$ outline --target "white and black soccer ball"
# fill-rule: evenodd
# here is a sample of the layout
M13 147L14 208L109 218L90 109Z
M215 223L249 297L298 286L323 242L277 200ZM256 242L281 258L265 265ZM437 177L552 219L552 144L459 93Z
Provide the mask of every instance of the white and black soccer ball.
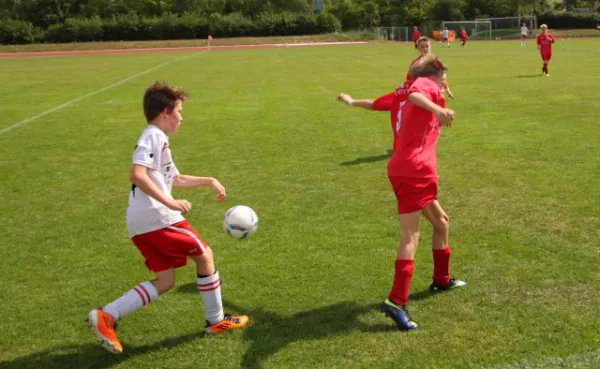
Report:
M255 211L250 207L242 205L231 207L224 215L223 225L224 230L232 237L236 239L243 239L253 234L257 229L259 221Z

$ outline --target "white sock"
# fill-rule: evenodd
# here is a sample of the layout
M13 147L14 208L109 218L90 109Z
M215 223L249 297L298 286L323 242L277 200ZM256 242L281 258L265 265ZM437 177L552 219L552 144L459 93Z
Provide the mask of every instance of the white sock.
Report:
M197 288L202 297L205 311L206 319L211 324L215 324L224 319L224 313L223 311L219 275L217 270L214 274L208 277L197 279Z
M116 300L103 307L102 310L111 315L116 320L130 313L139 309L157 299L159 295L158 291L151 282L147 281L142 283L141 283Z

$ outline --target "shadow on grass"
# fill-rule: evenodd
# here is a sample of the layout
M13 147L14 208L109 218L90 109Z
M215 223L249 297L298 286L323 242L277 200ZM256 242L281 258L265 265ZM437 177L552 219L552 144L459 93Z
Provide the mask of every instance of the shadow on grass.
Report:
M224 310L232 313L248 315L250 319L249 325L243 329L243 339L252 343L242 358L241 367L247 369L261 369L261 363L293 342L305 340L315 340L332 336L344 334L351 331L370 332L388 332L397 331L391 320L386 324L367 325L358 319L363 314L379 310L379 304L364 305L353 302L345 302L301 312L291 316L287 316L259 308L254 310L223 300ZM184 293L197 293L195 282L179 286L177 291Z
M247 369L261 369L261 363L293 342L305 340L314 340L344 334L351 331L372 332L397 331L393 324L368 325L359 321L359 316L379 308L379 305L363 305L352 302L345 302L301 312L291 316L286 316L262 309L251 310L229 302L224 302L225 306L241 313L248 314L251 320L250 324L244 329L243 338L252 343L242 358L241 367Z
M429 289L422 291L414 293L409 295L409 301L415 301L424 300L435 296L439 294L440 293L431 292Z
M99 369L109 368L117 365L135 356L162 349L167 349L204 337L204 332L198 332L171 338L150 345L138 346L134 346L125 344L124 353L119 355L114 355L109 353L102 348L100 344L70 345L58 347L48 350L39 352L9 361L0 362L0 368L5 369L26 369L71 368L86 369L90 368Z
M389 149L390 150L387 150L386 154L384 154L373 156L358 158L352 161L343 162L339 165L344 166L349 166L362 164L367 163L371 163L383 160L386 160L390 158L393 154L393 150Z

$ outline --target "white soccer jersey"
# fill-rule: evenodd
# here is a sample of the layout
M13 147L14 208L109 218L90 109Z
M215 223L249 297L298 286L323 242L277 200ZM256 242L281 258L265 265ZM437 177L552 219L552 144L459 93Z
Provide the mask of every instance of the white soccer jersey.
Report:
M174 179L179 173L172 159L168 139L164 132L154 125L148 125L138 140L133 156L133 164L141 165L149 168L148 175L154 184L171 199L173 198L171 194ZM150 197L133 184L130 193L126 221L130 237L160 229L184 220L180 212L171 210L155 199Z
M447 30L443 30L442 34L443 38L448 38L449 31Z
M524 26L522 27L521 28L521 35L525 35L526 36L528 32L528 28Z

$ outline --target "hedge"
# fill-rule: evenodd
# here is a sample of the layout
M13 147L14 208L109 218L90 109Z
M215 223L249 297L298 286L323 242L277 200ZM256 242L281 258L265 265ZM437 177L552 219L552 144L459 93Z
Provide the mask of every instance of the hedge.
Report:
M215 37L270 36L304 35L339 32L342 26L335 16L329 13L323 13L317 16L291 13L265 13L253 20L238 13L223 15L217 13L206 17L194 14L185 14L181 15L167 14L160 17L140 17L135 12L104 19L98 17L86 18L69 18L62 23L54 24L43 30L35 27L29 22L0 19L0 44L21 44L41 42L58 43L95 41L127 41L181 39L206 39L210 33Z
M596 13L579 13L569 12L550 11L537 14L538 25L547 24L550 29L576 29L595 28L597 24L600 24L600 14Z

